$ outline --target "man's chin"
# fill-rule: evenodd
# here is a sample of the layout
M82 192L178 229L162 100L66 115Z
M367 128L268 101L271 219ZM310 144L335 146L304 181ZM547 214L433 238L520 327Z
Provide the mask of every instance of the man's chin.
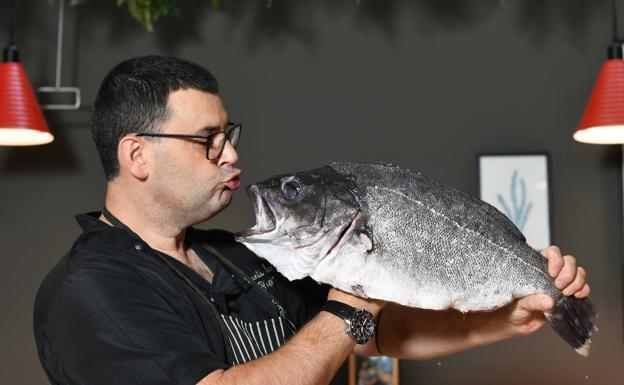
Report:
M222 194L221 197L221 208L216 211L215 215L223 210L228 206L229 206L232 201L234 191L229 189L225 189Z
M230 205L232 198L231 194L229 194L226 199L223 195L222 197L225 198L220 201L219 204L202 211L201 215L197 215L197 220L194 224L206 221L216 216Z
M201 206L197 205L194 210L189 207L188 217L191 225L195 225L213 218L231 204L233 196L233 191L228 189L223 189L218 197L214 197L208 201L210 204Z

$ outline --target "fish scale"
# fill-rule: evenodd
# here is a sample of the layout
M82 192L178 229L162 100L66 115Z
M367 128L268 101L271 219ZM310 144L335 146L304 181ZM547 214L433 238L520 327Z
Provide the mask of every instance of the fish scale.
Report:
M376 229L374 242L381 246L372 252L368 261L372 260L399 275L406 276L400 281L408 284L403 289L387 292L383 283L378 288L368 282L368 276L357 277L361 280L356 282L352 276L342 274L332 279L333 272L341 269L332 263L338 259L351 259L348 263L374 273L375 269L366 266L366 261L362 263L361 254L346 249L330 258L322 259L310 274L317 281L328 283L348 292L352 286L360 285L368 296L390 300L401 304L438 310L453 307L461 311L476 311L489 310L507 304L511 298L526 295L528 291L540 288L550 294L557 293L551 280L545 277L529 287L524 283L518 287L500 288L515 278L497 268L503 258L499 256L498 248L487 239L473 231L462 232L452 220L435 220L440 217L423 205L419 205L420 210L412 210L408 218L395 208L402 207L383 195L375 194L365 209L375 213L370 220L370 226ZM466 293L479 287L482 293L491 289L492 294L486 300L482 294L472 297L469 303L465 297ZM412 230L417 224L428 223L427 231L420 232ZM422 253L410 246L415 243L425 244ZM412 277L425 277L422 281L413 281ZM511 260L516 259L513 254L505 253ZM453 256L455 263L449 264L449 256ZM432 238L431 234L449 234ZM395 221L400 221L403 226L394 226ZM499 290L498 297L493 291ZM425 281L423 285L415 283Z
M355 295L386 300L407 306L436 310L453 308L463 312L492 310L510 303L513 299L539 293L550 295L556 302L554 310L545 314L554 330L581 354L587 355L594 327L595 308L589 300L563 296L556 288L548 272L546 258L528 245L522 233L504 214L485 202L419 173L382 163L354 163L345 162L332 164L317 169L276 176L247 188L256 212L256 226L239 234L236 239L274 265L278 271L291 280L307 276Z

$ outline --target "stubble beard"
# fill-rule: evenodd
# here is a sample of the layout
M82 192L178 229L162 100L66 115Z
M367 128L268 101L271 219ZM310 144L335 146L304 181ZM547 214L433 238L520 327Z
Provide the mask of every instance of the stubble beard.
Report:
M178 170L161 167L162 173L159 179L153 186L152 192L158 207L163 210L164 216L182 226L187 227L210 219L225 209L232 201L233 191L222 184L232 173L233 166L219 167L219 173L203 183L196 180L191 183L185 179L181 179ZM162 183L163 179L167 183Z
M233 192L226 188L213 192L206 200L195 202L187 206L186 212L186 216L191 223L188 225L192 225L211 219L229 206L232 200L232 196Z

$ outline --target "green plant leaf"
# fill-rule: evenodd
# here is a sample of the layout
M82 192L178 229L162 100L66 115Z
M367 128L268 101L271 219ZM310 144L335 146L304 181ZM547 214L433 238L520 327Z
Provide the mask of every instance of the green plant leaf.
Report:
M179 15L180 11L178 4L179 0L115 0L118 7L126 5L131 16L149 31L153 31L153 24L162 16L170 14ZM223 0L210 0L211 7L217 10L222 8ZM70 5L76 6L85 4L87 0L70 0ZM265 0L267 9L269 9L274 5L274 0ZM56 0L46 0L51 4Z

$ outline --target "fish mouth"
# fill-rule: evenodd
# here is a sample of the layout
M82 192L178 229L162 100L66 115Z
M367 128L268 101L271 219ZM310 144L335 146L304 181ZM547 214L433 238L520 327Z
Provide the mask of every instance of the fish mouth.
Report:
M274 233L277 228L276 212L262 195L260 190L257 185L249 185L246 189L249 198L252 203L256 219L256 224L252 227L237 234L236 239L248 242L255 240L257 241L268 240L268 236Z
M235 239L239 242L248 243L281 243L277 234L286 217L277 207L272 206L270 202L265 199L261 191L257 185L250 185L246 189L249 198L252 203L256 220L256 224L250 228L237 233ZM317 249L314 253L322 257L333 256L338 253L343 246L363 221L363 213L359 210L341 225L329 231L320 233L304 245L294 247L294 249L304 248Z

